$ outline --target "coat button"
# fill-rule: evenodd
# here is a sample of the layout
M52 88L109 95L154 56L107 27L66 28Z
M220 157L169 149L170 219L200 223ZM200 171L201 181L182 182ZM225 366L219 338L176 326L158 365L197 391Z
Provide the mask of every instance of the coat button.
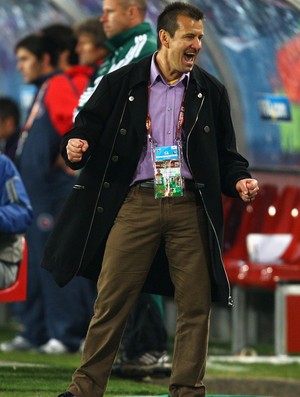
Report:
M135 98L133 97L135 96L129 96L129 101L132 102L133 102Z
M97 207L97 212L101 214L102 213L104 212L104 208L102 207Z
M204 128L204 132L207 133L211 132L210 131L210 127L209 126L205 126Z
M120 129L120 134L124 136L127 134L127 130L123 128Z
M198 93L197 97L198 95L198 99L199 97L201 99L203 95L201 94L203 93Z
M113 155L111 159L113 162L118 162L119 160L119 156L117 155Z
M104 185L103 183L104 188L108 189L110 187L110 183L108 182L104 182Z

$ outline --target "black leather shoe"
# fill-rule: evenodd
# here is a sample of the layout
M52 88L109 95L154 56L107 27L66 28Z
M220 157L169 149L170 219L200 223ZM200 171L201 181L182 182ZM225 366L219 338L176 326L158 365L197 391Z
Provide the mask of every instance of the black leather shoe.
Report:
M63 393L58 396L59 397L75 397L71 392L67 391Z

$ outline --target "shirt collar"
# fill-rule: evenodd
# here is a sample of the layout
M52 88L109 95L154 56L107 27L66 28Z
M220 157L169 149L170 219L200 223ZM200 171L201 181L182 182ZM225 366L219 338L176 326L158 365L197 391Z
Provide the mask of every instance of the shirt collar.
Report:
M155 52L152 57L151 63L150 76L150 87L154 85L156 81L161 81L164 85L169 85L169 83L165 80L160 71L155 60L157 53L158 52ZM189 72L187 73L183 73L182 76L172 85L176 85L180 82L184 82L182 83L187 87L190 77L190 73Z

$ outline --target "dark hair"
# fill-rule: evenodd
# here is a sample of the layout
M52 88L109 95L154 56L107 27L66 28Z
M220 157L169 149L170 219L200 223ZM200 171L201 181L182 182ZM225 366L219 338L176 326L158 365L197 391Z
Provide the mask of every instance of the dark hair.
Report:
M78 64L78 58L77 54L75 50L77 41L73 28L70 26L65 24L61 24L57 23L59 24L54 24L44 27L41 32L45 35L46 38L51 40L55 43L55 47L59 57L62 52L69 50L70 54L68 60L70 65L74 65Z
M19 108L16 102L10 98L8 97L0 97L0 120L3 121L10 117L14 119L16 126L18 126L20 121L20 113Z
M103 24L100 22L99 18L88 18L82 22L77 24L74 29L75 30L75 34L78 38L82 34L86 34L90 35L96 47L106 47L105 43L107 39L106 38L103 28Z
M53 67L57 67L58 61L58 52L57 52L54 40L49 37L45 37L42 33L34 33L28 35L20 40L15 47L15 52L17 52L20 48L24 48L36 56L38 60L42 60L43 56L46 54L50 54L50 62Z
M162 13L158 16L157 25L157 48L160 49L161 47L161 43L159 37L159 33L161 29L165 30L169 33L172 38L179 27L177 19L179 15L186 16L198 21L203 19L204 15L202 11L198 8L189 4L181 2L175 2L166 6Z

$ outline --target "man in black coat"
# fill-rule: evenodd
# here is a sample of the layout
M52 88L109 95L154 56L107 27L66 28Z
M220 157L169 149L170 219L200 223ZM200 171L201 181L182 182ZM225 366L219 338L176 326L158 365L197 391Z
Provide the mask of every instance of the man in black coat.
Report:
M83 364L75 371L71 385L60 397L96 397L103 396L129 312L141 290L163 294L174 294L178 312L172 370L169 389L172 397L201 397L205 395L204 377L208 338L209 321L212 299L231 303L230 288L222 260L222 229L223 225L221 193L240 198L246 202L253 200L258 192L258 184L247 171L248 161L237 152L234 129L231 121L229 100L225 87L212 76L195 65L203 34L203 14L199 9L185 3L176 2L167 6L157 19L158 53L104 77L94 94L76 118L75 127L63 138L63 154L66 161L73 169L83 169L66 204L45 252L43 266L50 270L59 284L64 285L76 274L97 277L101 268L98 283L98 294L83 353Z

